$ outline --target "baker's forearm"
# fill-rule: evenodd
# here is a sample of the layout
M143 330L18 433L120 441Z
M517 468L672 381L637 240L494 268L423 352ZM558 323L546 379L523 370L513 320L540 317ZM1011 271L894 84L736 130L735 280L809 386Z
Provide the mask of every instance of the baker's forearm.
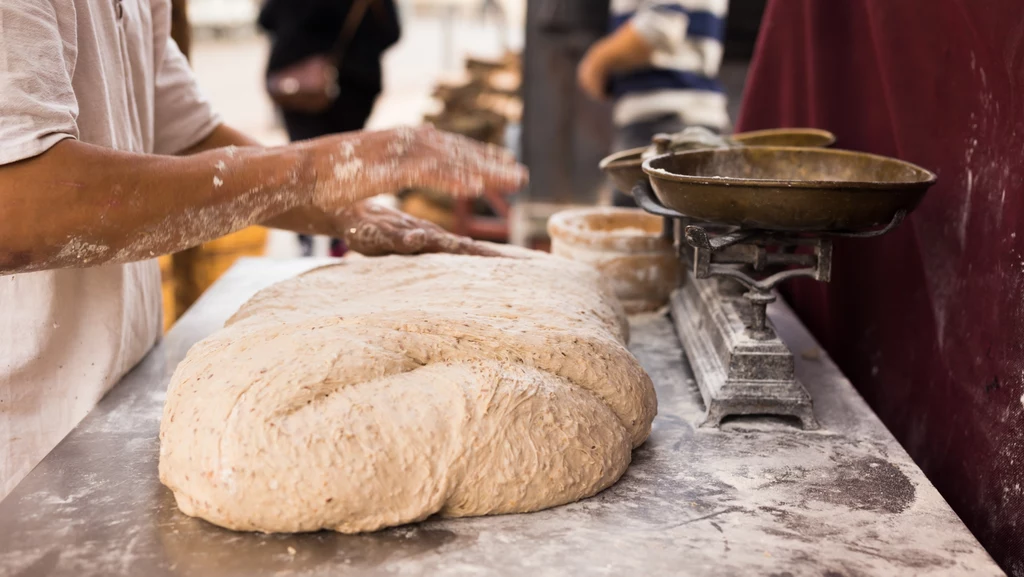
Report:
M270 227L306 234L318 234L332 236L340 236L342 227L337 217L331 216L315 206L307 205L296 207L259 224ZM260 143L241 132L226 125L221 125L216 129L204 140L187 150L182 154L190 155L230 146L248 147L253 146L260 146Z
M170 157L120 152L67 139L40 156L0 168L0 274L133 261L181 250L267 219L305 202L313 190L307 183L305 191L297 190L304 169L301 151L285 149L233 148L213 150L185 157Z
M41 156L0 167L0 274L133 261L181 250L256 223L267 223L290 210L301 209L282 218L282 224L303 231L333 233L326 229L328 217L341 224L347 211L360 200L410 187L444 190L456 196L480 195L484 190L511 191L526 183L526 173L506 151L427 127L341 134L279 148L223 146L244 138L223 126L183 156L171 157L121 152L64 139Z
M220 124L205 138L193 146L180 153L182 155L188 156L230 146L241 147L264 147L261 143L239 131L225 124Z

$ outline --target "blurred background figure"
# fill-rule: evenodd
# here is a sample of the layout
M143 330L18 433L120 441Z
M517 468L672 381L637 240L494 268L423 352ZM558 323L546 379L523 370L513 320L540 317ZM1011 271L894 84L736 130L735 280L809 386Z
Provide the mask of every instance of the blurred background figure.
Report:
M480 0L480 7L479 12L481 21L485 23L492 18L496 25L502 47L507 50L509 45L508 32L508 24L505 9L499 0Z
M594 99L602 100L610 98L614 100L613 120L615 127L614 150L624 150L648 145L655 134L678 132L689 126L701 126L719 132L728 128L727 98L718 78L724 50L725 21L729 0L612 0L610 8L610 34L591 46L577 68L577 81L581 89ZM635 206L632 197L616 190L612 202L617 206Z
M291 142L305 140L330 134L363 129L372 112L374 104L382 89L381 59L384 52L399 40L400 24L393 0L267 0L259 15L258 24L271 36L271 48L267 69L268 75L284 70L315 56L325 56L337 66L337 96L325 110L316 112L282 109L281 113ZM303 256L311 256L313 249L313 238L302 234L299 238ZM331 255L341 256L345 249L340 239L332 239Z
M171 3L171 35L173 39L187 59L189 58L191 50L191 29L188 17L188 4L187 0L172 0Z

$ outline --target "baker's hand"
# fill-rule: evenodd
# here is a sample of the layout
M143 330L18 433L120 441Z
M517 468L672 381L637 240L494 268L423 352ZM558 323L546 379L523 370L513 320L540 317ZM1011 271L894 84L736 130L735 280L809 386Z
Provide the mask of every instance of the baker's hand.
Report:
M348 247L355 252L368 256L380 256L390 254L447 253L486 256L501 256L498 252L484 244L465 237L453 234L432 223L370 201L360 201L346 208L341 214L345 227L343 237Z
M478 142L465 137L439 131L430 126L370 132L348 133L310 141L304 146L315 181L311 200L313 205L329 213L336 213L357 201L381 194L394 193L407 188L425 188L447 193L457 197L475 197L486 191L514 192L527 182L527 170L515 162L511 153L499 147Z
M577 68L577 83L580 89L591 98L598 101L607 100L606 87L608 79L608 71L599 53L599 46L595 45L582 58Z

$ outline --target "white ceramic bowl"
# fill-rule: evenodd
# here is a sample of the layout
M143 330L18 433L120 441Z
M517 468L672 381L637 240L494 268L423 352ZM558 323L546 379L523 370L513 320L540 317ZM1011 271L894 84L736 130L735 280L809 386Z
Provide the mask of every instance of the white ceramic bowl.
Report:
M601 207L566 210L555 214L548 220L548 232L552 241L552 253L571 260L588 263L602 272L611 282L616 294L629 314L656 310L666 303L672 290L677 287L680 279L680 267L671 244L661 237L662 219L638 209Z

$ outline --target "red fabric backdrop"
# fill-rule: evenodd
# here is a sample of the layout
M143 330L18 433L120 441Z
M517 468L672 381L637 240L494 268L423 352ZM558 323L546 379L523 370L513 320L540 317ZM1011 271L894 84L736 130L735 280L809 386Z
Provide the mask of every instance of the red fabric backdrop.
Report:
M940 180L906 224L885 238L836 242L832 284L796 283L787 291L790 302L855 385L991 554L1011 575L1024 576L1024 234L1024 4L1022 0L775 0L768 5L737 128L744 130L782 126L814 126L836 132L839 146L899 157L936 171Z

